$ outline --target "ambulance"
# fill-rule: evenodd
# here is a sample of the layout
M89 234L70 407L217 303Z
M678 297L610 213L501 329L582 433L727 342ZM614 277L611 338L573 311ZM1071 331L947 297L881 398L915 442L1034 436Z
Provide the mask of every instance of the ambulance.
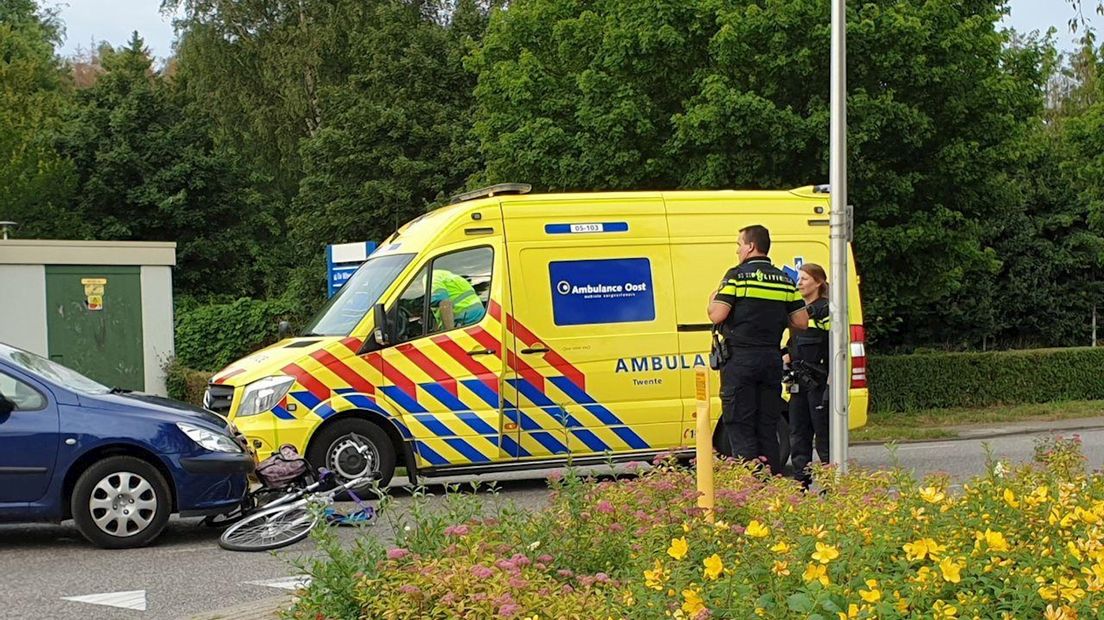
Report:
M410 478L455 475L623 460L643 460L664 452L691 454L695 444L695 367L707 364L711 326L705 313L709 297L736 259L736 231L750 224L764 224L772 233L771 261L793 273L806 261L829 266L829 192L823 185L784 191L699 191L531 194L524 184L504 184L459 195L449 205L421 215L388 237L297 337L286 339L233 363L213 377L205 395L205 406L230 418L263 459L284 443L294 444L312 463L350 479L375 469L384 485L402 465ZM866 424L868 403L863 324L853 260L849 260L850 426ZM447 278L465 311L455 312L436 284ZM719 392L719 378L713 372L710 391ZM721 404L713 397L714 426ZM780 436L788 445L787 426L781 424Z

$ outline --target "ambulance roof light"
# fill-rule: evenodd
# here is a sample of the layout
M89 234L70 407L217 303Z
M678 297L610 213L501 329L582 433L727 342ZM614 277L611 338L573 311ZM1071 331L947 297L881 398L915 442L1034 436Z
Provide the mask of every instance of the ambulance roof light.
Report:
M450 204L455 204L476 199L490 197L503 194L528 194L532 189L531 185L522 183L503 183L458 194L453 196L450 201Z

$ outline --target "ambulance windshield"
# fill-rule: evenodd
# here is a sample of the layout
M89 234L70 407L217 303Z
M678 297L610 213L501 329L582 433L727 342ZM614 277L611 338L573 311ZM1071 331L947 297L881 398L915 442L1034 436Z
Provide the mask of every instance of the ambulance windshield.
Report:
M415 254L392 254L368 259L327 303L306 328L304 336L345 336L349 334L378 300L386 289L413 258Z

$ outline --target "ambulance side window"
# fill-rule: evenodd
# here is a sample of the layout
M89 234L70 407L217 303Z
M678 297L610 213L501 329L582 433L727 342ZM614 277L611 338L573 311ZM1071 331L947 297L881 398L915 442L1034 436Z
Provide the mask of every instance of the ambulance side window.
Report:
M422 268L399 298L395 315L397 342L403 342L421 337L425 332L425 325L424 316L426 305L426 290L427 268Z
M485 316L489 302L493 260L493 250L489 247L480 247L442 255L434 260L432 266L430 312L430 334L477 325Z

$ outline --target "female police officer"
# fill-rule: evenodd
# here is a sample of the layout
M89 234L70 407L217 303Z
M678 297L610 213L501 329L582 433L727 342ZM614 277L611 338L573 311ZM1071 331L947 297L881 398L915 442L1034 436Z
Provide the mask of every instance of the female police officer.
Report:
M808 328L803 331L792 331L783 361L792 367L794 380L790 387L789 418L791 429L791 455L796 476L806 488L811 482L811 475L807 468L812 460L814 441L818 457L824 463L829 462L829 417L826 398L829 351L829 307L827 298L828 286L824 269L817 264L807 263L800 267L797 288L805 302L809 317Z

